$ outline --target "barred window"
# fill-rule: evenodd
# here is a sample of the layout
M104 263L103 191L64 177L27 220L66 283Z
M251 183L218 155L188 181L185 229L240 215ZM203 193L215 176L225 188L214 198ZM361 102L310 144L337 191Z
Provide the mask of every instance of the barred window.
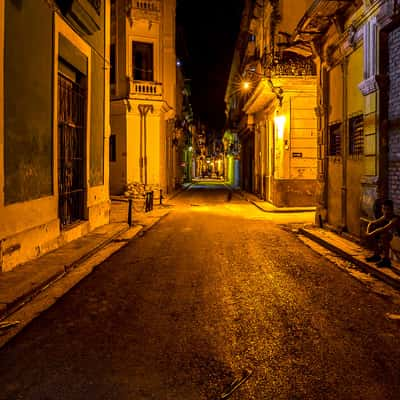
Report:
M363 135L363 115L358 115L349 119L349 155L362 155L364 150Z
M337 156L341 154L341 123L337 123L330 126L329 127L329 141L328 152L329 156Z

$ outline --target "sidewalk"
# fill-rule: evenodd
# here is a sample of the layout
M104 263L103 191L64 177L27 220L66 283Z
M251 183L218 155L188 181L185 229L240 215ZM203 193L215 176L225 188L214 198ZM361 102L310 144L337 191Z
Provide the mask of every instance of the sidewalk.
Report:
M400 289L400 262L392 259L392 268L379 268L373 263L365 261L365 257L372 255L370 251L356 243L352 240L336 233L328 229L324 229L313 225L311 226L307 225L299 229L298 233L310 239L354 264L365 272L383 281L396 289ZM269 202L260 200L256 195L240 190L236 192L242 197L263 211L268 212L286 213L289 212L310 212L315 211L315 207L276 207Z
M260 209L265 212L287 213L291 212L295 213L296 212L312 212L316 210L316 207L277 207L270 203L271 202L261 200L254 194L242 191L242 190L235 191L242 197L253 204Z
M129 239L150 228L169 213L168 201L188 187L184 186L163 200L163 205L154 204L154 209L147 213L133 209L131 228L128 224L128 201L111 201L110 223L97 228L86 235L70 242L65 245L38 258L18 266L8 272L0 272L0 322L28 302L52 283L63 277L83 263L92 256L98 254L101 249L114 242L122 242L121 246L126 245ZM99 260L99 264L105 260Z
M400 290L400 262L392 260L392 268L379 268L373 263L365 261L365 257L371 255L371 252L367 249L352 241L332 231L314 226L306 226L299 229L298 233L312 240L337 254L343 258L355 264L365 272L385 282L395 288Z

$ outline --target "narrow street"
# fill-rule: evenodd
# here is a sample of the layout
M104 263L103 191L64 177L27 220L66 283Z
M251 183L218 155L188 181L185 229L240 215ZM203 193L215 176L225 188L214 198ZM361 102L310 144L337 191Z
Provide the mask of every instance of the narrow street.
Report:
M143 235L135 238L101 265L0 350L0 399L49 400L105 399L132 400L216 400L226 398L241 400L334 400L397 400L400 392L400 322L387 320L384 314L400 310L387 298L378 295L303 244L285 224L309 222L312 217L307 213L276 216L258 209L221 184L197 184L170 201L171 213Z

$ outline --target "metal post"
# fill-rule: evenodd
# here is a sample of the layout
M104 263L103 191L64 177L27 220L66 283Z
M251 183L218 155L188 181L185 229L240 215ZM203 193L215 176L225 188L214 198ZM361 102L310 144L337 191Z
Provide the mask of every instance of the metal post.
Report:
M133 204L132 198L129 198L128 201L128 224L131 228L132 224L132 202Z
M163 198L162 193L162 189L160 189L160 193L159 204L162 205L162 200Z

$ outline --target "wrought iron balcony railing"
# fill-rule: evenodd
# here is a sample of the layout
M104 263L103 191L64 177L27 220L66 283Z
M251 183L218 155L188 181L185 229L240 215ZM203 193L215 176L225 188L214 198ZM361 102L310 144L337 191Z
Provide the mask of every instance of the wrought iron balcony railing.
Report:
M287 59L278 62L269 66L266 70L267 76L271 77L278 76L311 76L316 75L316 68L314 62L310 59Z

